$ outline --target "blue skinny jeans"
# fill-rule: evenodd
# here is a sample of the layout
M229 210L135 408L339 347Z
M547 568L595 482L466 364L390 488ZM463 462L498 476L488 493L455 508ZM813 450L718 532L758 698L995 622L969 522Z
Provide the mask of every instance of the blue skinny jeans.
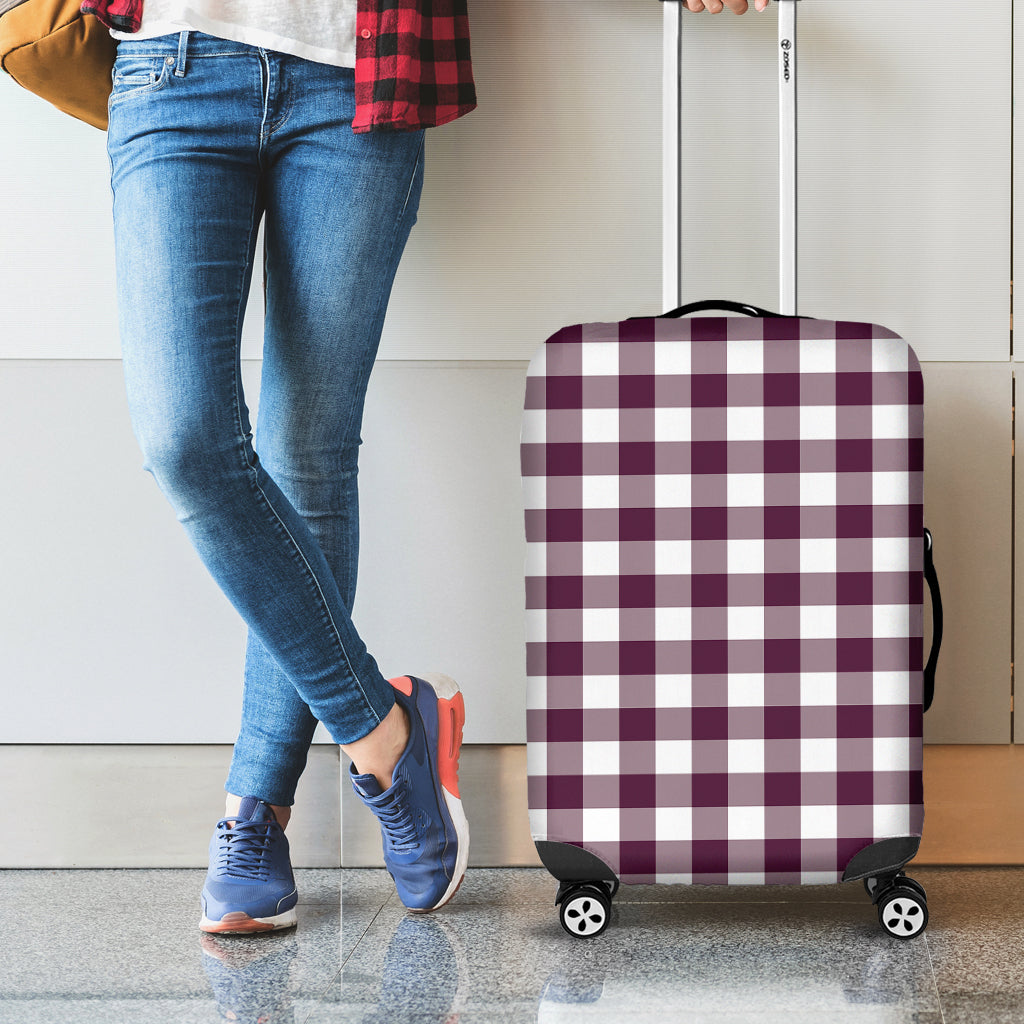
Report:
M119 40L109 110L108 155L110 160L120 338L132 428L151 473L206 568L248 626L242 720L225 789L290 806L318 719L337 743L348 744L370 733L395 704L392 689L352 624L359 537L357 470L364 399L397 267L417 214L423 179L424 131L352 134L355 71L190 31L147 40ZM240 375L240 340L260 221L265 216L266 316L257 436L254 442Z

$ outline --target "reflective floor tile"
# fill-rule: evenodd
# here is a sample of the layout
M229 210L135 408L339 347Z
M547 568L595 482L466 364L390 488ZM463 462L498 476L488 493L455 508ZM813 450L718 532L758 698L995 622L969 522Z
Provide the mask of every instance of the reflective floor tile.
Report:
M199 896L205 872L192 870L0 871L0 919L4 926L3 968L0 972L0 1020L29 1024L44 1021L126 1022L166 1004L175 1006L165 1019L177 1021L234 1019L305 1020L394 888L387 875L324 869L297 870L299 924L296 928L253 936L211 936L199 931Z
M856 902L825 902L806 891L775 902L739 902L735 892L719 891L719 902L613 902L612 922L607 932L593 940L577 940L562 930L544 872L507 878L477 869L474 887L434 915L411 915L394 899L381 911L312 1016L312 1024L341 1021L437 1020L441 1024L455 1014L461 1023L465 1014L520 1017L532 1012L532 1020L649 1019L705 1019L703 1015L735 1015L738 1020L756 1010L761 1024L773 1013L790 1024L797 1013L822 1022L838 1014L848 1021L909 1022L940 1010L925 942L901 942L885 934L864 891ZM532 897L532 885L542 886L542 898Z
M886 934L860 884L797 887L623 886L613 901L610 927L594 940L579 940L563 931L554 902L556 883L544 869L472 869L452 903L431 915L411 915L399 902L392 881L382 869L298 870L299 923L296 929L249 937L204 935L197 929L202 870L0 871L0 1023L7 1024L128 1024L138 1019L198 1022L262 1020L263 1024L566 1024L570 1022L740 1024L1024 1024L1024 869L918 869L911 872L928 890L931 919L925 935L905 943Z

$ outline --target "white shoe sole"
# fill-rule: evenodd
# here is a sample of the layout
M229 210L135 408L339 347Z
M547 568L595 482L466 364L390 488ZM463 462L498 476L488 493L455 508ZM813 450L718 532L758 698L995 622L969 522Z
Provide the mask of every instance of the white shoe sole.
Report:
M275 916L260 918L252 918L243 912L228 913L219 921L210 920L204 914L199 925L201 931L216 934L243 934L287 928L297 924L296 908L293 908L283 913Z

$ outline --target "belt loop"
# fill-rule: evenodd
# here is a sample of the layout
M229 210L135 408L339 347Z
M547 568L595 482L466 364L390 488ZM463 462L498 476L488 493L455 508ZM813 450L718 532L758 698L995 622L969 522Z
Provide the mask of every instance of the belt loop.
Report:
M187 45L189 30L184 30L180 32L179 41L179 46L177 63L174 74L179 77L185 77L185 68Z

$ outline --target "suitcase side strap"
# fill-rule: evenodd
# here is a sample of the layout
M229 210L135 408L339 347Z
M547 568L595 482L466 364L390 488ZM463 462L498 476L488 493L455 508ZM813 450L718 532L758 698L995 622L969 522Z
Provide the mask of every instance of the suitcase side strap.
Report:
M924 532L924 577L928 584L931 597L933 625L931 650L924 671L923 711L927 711L933 702L935 673L942 636L943 625L942 606L938 580L933 560L933 544L931 532L925 527Z

